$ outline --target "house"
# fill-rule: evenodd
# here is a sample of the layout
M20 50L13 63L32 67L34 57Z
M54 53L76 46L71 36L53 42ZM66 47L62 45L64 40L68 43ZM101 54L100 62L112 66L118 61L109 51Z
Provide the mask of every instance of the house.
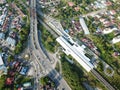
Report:
M105 34L108 34L116 30L117 30L119 29L114 26L110 26L106 28L102 31L104 35Z
M106 4L106 6L108 6L112 5L112 2L108 1L104 4Z
M7 38L3 44L5 46L11 50L14 50L16 45L16 40L9 36L8 38L7 36Z
M74 6L74 3L72 2L68 2L68 4L70 7Z
M7 69L5 65L4 64L3 59L1 53L0 56L0 76L4 74L7 74Z
M1 15L0 18L0 26L2 26L6 17L6 15Z
M23 87L21 87L16 90L24 90Z
M16 68L20 65L20 62L16 62L14 65L15 69Z
M0 42L4 40L5 38L5 34L4 33L0 33Z
M2 29L3 32L7 32L8 30L9 24L8 23L10 20L7 16L6 19L4 22Z
M9 36L15 39L17 35L16 34L14 31L11 31L9 34Z
M10 46L14 47L16 44L16 40L10 37L9 36L6 40L7 44Z
M114 10L110 10L110 14L113 15L117 14L116 13L116 11Z
M120 42L120 35L118 36L114 38L113 37L112 43L114 44Z
M6 0L0 0L0 4L2 4L6 3Z
M27 82L23 84L23 87L28 88L26 87L31 87L32 83L31 85L31 82Z
M11 78L7 78L5 84L8 85L12 85L14 80L14 78L12 76Z
M20 74L25 75L27 74L25 73L27 73L29 68L27 67L22 67L21 72L20 70Z
M76 10L74 11L79 11L80 10L80 6L79 8L78 6L74 8Z
M116 56L119 56L120 54L119 52L114 52L115 57Z
M11 76L14 76L15 74L15 72L11 71L10 71L7 73Z
M20 9L20 7L19 9L15 3L12 3L12 8L16 8L15 9L17 12L21 17L25 17L26 16Z
M58 5L60 2L60 0L39 0L40 6L43 8L47 7L52 6L52 7Z

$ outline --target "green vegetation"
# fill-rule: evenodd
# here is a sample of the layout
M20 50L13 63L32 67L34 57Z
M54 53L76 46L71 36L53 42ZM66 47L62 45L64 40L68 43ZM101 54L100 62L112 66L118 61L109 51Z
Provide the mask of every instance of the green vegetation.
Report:
M23 27L20 32L19 35L20 33L20 39L16 46L15 51L14 50L15 54L16 54L20 53L25 47L26 46L26 42L28 38L29 31L30 27L29 24L27 24L24 26Z
M60 67L58 61L55 68L59 73L60 71Z
M88 7L91 2L96 1L94 0L69 0L73 2L73 6L69 6L68 3L69 2L65 0L61 0L59 5L57 7L56 5L56 10L58 10L58 15L54 15L56 16L52 15L56 18L59 18L57 19L62 20L60 21L66 23L62 25L65 25L65 29L71 27L71 21L72 19L77 17L82 14L82 15L90 12L94 10L91 8L89 8L89 10L85 8ZM75 8L78 8L78 10L75 10Z
M14 60L14 56L13 55L9 55L7 60L8 62L8 63Z
M5 79L5 76L1 76L0 79L0 90L6 90L2 88L4 88Z
M40 80L41 85L43 85L43 86L48 84L50 80L51 83L51 86L54 87L55 87L55 83L51 81L49 77L42 77Z
M92 35L92 37L91 35L92 39L98 48L100 52L101 52L100 57L111 66L112 66L113 70L114 68L115 73L113 77L109 77L104 74L103 69L103 65L101 64L97 64L100 65L99 68L100 69L97 69L101 74L103 76L111 83L112 83L112 86L114 83L115 87L118 87L119 89L120 85L119 83L118 85L118 82L116 80L120 81L120 77L117 76L119 76L117 72L118 69L120 69L120 66L119 59L118 59L113 56L112 55L114 51L113 50L112 46L109 42L104 39L104 37L100 36L96 36Z
M0 52L2 52L2 48L0 46Z
M16 32L18 33L18 34L20 37L20 38L17 44L13 53L16 54L17 54L21 53L26 46L26 41L27 41L30 28L30 25L29 14L28 10L21 4L20 3L18 0L14 0L15 4L16 4L19 9L20 7L20 9L26 16L22 18L23 20L22 21L23 25L20 31L20 32L18 32L20 30L14 29L12 30ZM17 13L14 8L9 7L9 10L13 12L11 13L17 14ZM8 0L8 1L10 4L13 0Z
M84 90L84 88L83 88L81 80L83 73L80 69L76 69L78 68L74 65L69 64L69 63L64 60L62 60L62 67L63 75L65 79L68 83L72 89L73 90Z
M49 31L46 31L48 30L44 27L42 27L44 26L40 24L38 28L40 29L42 34L41 35L41 39L44 47L49 51L54 53L55 51L55 49L58 45L55 38L51 35Z
M14 0L7 0L8 3L10 3Z
M68 83L72 89L73 90L84 90L85 88L83 86L83 82L87 82L89 84L93 87L98 87L104 89L102 90L106 90L106 88L96 79L95 78L91 73L88 73L88 74L82 71L81 68L83 68L79 65L81 64L78 64L74 59L74 64L71 64L68 62L67 61L65 58L65 54L62 54L61 57L62 57L61 60L62 68L63 76Z
M29 13L26 7L23 6L23 4L21 4L19 0L15 0L15 4L16 4L18 8L20 8L21 11L26 15ZM21 2L22 2L22 1L21 0Z
M110 42L115 36L113 32L105 35L104 34L105 39L109 41Z
M106 71L109 75L110 74L112 73L112 70L109 68L107 68Z
M97 69L102 76L106 78L107 81L111 83L111 85L115 85L113 86L118 90L120 90L120 83L119 85L120 77L119 78L120 71L119 73L120 69L120 56L116 56L116 58L113 54L115 51L120 52L120 43L117 43L113 45L111 44L111 40L116 36L114 32L111 33L106 35L97 35L93 34L95 31L96 27L101 27L99 28L104 29L102 24L101 23L97 24L94 26L92 22L94 21L98 23L97 20L99 19L95 19L91 17L88 18L90 19L86 19L86 22L89 29L91 33L91 35L89 37L95 44L100 52L100 58L104 60L106 62L113 68L115 72L113 77L110 77L104 74L104 69L103 69L104 67L102 63L100 62L98 65ZM117 10L119 10L119 7L118 7L120 4L118 3L112 3L113 5L107 8L110 10L115 10L117 13L114 15L115 19L115 26L118 26L118 23L120 23L120 20L118 20L118 17L120 14ZM104 15L103 17L109 20L111 19L109 17ZM109 69L106 71L109 73L111 73L111 70Z
M93 41L97 47L100 52L100 57L104 60L109 64L110 64L114 61L114 57L112 56L113 52L113 48L112 45L108 42L109 41L105 39L104 36L99 35L101 36L93 35L91 35L90 37L92 41L93 39Z
M17 79L15 84L20 85L26 82L31 82L33 80L29 77L18 75L17 75L18 79Z
M109 82L112 84L110 85L115 85L113 86L117 89L115 90L120 90L120 83L119 70L114 70L114 75L111 77L110 77L106 75L105 75L104 71L104 67L102 63L100 62L98 65L97 69L102 76ZM111 73L111 70L109 69L107 69L107 73Z

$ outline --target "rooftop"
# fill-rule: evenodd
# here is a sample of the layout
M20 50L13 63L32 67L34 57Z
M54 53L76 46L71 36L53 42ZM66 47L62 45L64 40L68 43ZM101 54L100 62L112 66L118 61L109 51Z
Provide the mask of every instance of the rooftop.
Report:
M12 46L15 46L16 42L15 39L14 39L10 37L9 36L6 40L7 43Z
M0 57L0 65L4 65L3 60L1 54Z

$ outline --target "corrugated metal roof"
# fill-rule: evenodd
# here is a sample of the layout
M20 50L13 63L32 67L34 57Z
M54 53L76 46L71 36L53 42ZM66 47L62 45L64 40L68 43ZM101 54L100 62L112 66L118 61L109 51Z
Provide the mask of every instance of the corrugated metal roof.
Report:
M59 37L58 39L57 37L57 40L61 46L65 49L68 54L69 56L69 54L78 61L78 62L85 70L89 72L90 70L94 68L94 67L90 62L89 63L90 59L84 55L83 48L79 46L78 47L74 45L73 46L68 43L63 37Z

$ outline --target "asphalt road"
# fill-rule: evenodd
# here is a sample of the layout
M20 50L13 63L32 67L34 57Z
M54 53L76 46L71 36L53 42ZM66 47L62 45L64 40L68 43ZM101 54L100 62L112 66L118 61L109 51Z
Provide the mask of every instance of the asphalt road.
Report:
M71 90L67 83L66 82L58 72L54 69L53 68L49 60L43 51L42 52L43 48L42 50L40 46L41 41L40 43L38 39L37 23L36 7L36 0L31 0L30 3L30 14L31 12L30 17L31 22L30 25L30 31L29 40L30 38L29 46L32 57L33 56L37 59L33 60L36 62L35 64L40 66L44 73L44 75L47 75L55 82L56 86L60 89L58 90L62 90L64 88L66 90ZM36 76L35 74L36 77L35 82L36 82L35 85L37 89L38 90L39 85L38 83L39 75ZM37 68L36 71L38 73L40 72Z
M110 90L115 90L102 76L97 72L94 70L91 71L96 78L101 82ZM99 10L95 12L89 13L85 15L82 15L85 17L90 15L94 15L101 12L104 12L108 9L101 9L103 10ZM54 30L57 28L53 28L54 27L49 25L49 27L50 27L54 29L53 32L57 31L55 32L58 34L58 31L57 33L58 30ZM38 11L38 14L44 16L43 14L40 14L42 13ZM48 23L47 20L46 18L46 23ZM62 34L59 35L60 37L61 35ZM52 30L51 28L50 30ZM61 33L63 33L62 31ZM48 19L48 21L49 21L49 20Z

